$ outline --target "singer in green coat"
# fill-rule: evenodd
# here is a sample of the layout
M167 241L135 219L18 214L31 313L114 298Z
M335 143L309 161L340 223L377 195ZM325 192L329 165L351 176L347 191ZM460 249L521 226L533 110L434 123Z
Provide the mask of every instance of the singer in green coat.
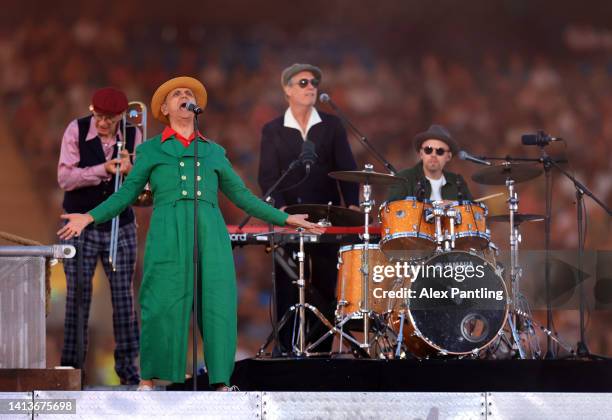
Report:
M62 215L69 222L57 233L63 238L75 237L89 222L102 223L111 219L134 201L148 182L154 197L153 211L145 249L143 281L140 290L141 320L142 327L140 350L142 380L139 389L152 389L154 378L184 383L190 318L193 302L193 199L198 199L198 233L200 274L198 287L200 304L198 321L204 344L204 354L210 383L220 390L227 390L234 364L237 332L237 295L234 264L229 236L218 203L218 190L222 191L231 201L246 212L267 222L282 226L286 224L303 227L315 233L322 233L317 225L307 222L306 215L289 215L265 203L250 192L233 169L222 147L193 130L193 112L188 110L184 103L195 103L203 109L206 103L206 90L198 80L188 77L177 77L161 85L154 94L151 109L154 117L168 125L163 133L145 142L137 148L134 167L121 188L104 202L85 215L78 214ZM198 162L197 189L194 190L194 143L198 141Z

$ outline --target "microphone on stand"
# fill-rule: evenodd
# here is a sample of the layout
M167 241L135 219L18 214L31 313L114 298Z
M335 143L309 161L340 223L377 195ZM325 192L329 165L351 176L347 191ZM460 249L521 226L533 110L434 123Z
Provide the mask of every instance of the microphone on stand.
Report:
M201 114L203 110L197 104L190 102L185 102L180 105L181 108L185 108L190 111L197 115Z
M311 166L315 164L318 158L318 157L315 151L316 147L314 143L309 140L305 140L302 146L302 151L299 157L300 162L305 165L307 176L310 172Z
M489 166L491 165L491 162L481 159L470 154L464 150L461 150L458 154L459 158L462 160L467 160L476 163Z
M547 134L543 131L539 130L536 134L526 134L522 135L521 140L522 144L525 145L545 146L553 142L558 141L562 141L563 139L559 137L553 137Z

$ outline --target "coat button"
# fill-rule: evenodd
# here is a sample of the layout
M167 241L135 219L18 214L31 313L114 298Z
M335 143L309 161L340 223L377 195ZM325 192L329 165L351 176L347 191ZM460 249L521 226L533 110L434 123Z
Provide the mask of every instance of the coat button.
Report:
M197 181L201 181L202 177L201 179L201 176L198 175L197 177Z
M182 180L186 180L188 178L184 175L182 175L181 178Z
M200 196L202 195L201 191L197 191L197 195Z
M200 162L198 160L197 164L198 168L200 166Z
M179 164L181 167L184 167L185 165L183 161L180 161Z
M185 190L183 190L182 193L183 196L185 196L189 193Z

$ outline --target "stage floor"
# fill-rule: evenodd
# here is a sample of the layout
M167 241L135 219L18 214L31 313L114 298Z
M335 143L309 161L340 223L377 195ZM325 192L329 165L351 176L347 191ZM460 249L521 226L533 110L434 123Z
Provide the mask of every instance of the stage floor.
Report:
M242 391L334 391L338 392L355 391L384 392L592 392L612 392L612 361L550 360L384 360L359 359L249 359L237 362L232 380ZM168 390L192 390L192 382L168 386ZM198 389L207 389L208 378L204 374L198 378Z

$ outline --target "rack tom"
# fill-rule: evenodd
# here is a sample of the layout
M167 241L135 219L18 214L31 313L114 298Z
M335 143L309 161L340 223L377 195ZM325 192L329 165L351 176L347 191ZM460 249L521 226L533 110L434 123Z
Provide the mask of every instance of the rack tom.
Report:
M456 214L454 230L455 234L455 249L462 250L467 250L471 249L480 250L485 249L489 244L491 237L489 229L487 229L486 218L489 212L485 204L468 201L455 201L450 206L454 209ZM443 221L443 230L450 232L450 227L451 219L447 217Z
M381 205L379 212L379 217L381 224L381 234L380 247L383 253L390 259L403 259L402 255L409 250L432 250L436 249L435 232L435 225L432 220L426 221L426 215L432 211L432 205L428 200L420 201L413 197L407 197L403 200L386 202Z

